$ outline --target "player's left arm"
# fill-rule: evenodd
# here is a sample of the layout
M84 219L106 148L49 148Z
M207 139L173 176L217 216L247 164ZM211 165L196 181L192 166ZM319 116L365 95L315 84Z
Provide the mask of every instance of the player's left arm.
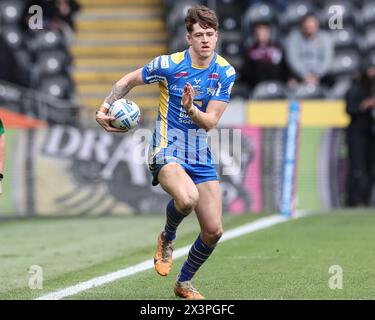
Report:
M189 83L185 85L182 97L182 103L186 111L192 120L200 127L208 131L216 127L216 126L227 106L229 102L232 88L234 84L236 74L235 69L231 66L230 66L224 70L221 75L221 81L218 82L215 90L209 101L205 112L200 111L193 103L195 94L193 86Z
M216 127L219 120L226 108L228 103L226 101L214 100L210 100L208 104L205 112L200 111L193 103L195 93L193 88L191 84L187 83L184 88L184 91L182 97L182 103L187 113L193 121L195 123L200 127L208 131Z

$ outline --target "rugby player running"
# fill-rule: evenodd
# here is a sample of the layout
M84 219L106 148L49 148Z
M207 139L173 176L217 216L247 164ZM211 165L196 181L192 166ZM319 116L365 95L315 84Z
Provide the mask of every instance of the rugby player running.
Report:
M230 95L235 79L235 70L227 61L215 52L218 36L218 20L214 11L204 6L196 6L190 7L185 18L189 49L169 55L158 56L145 66L126 75L114 85L111 92L97 112L96 121L108 132L124 132L124 130L113 128L110 124L111 117L107 114L109 106L115 101L122 98L135 86L158 82L160 91L159 111L153 138L149 167L153 177L152 185L159 184L172 198L166 207L166 225L157 240L157 247L154 259L155 269L160 276L168 275L172 266L172 255L177 228L184 218L194 210L200 226L200 233L191 248L174 285L174 292L177 296L188 299L201 299L205 297L192 286L192 278L201 266L211 255L223 232L222 221L222 201L219 180L207 141L207 131L215 128L230 99ZM199 143L193 144L189 135L194 129Z

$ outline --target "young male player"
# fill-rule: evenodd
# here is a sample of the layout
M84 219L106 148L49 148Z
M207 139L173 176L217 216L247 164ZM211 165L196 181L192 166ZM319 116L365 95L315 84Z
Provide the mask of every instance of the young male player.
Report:
M159 81L160 97L158 119L153 138L153 148L151 158L150 169L153 176L153 185L159 185L174 198L167 204L165 228L158 237L156 254L154 258L156 271L163 276L169 275L172 265L172 253L177 227L186 216L194 210L200 225L200 233L192 246L175 284L174 291L177 296L189 299L199 299L204 298L192 285L191 280L201 265L206 261L213 251L223 232L221 218L222 212L221 193L217 175L207 143L207 132L216 126L230 99L230 93L235 80L235 70L229 63L214 51L218 38L218 22L215 12L203 6L195 6L190 8L185 19L189 48L182 52L157 57L144 67L126 75L116 83L110 94L97 112L96 121L108 132L122 132L124 131L110 126L110 117L106 115L109 106L115 101L123 97L135 86ZM192 131L196 132L198 144L192 143L190 135Z

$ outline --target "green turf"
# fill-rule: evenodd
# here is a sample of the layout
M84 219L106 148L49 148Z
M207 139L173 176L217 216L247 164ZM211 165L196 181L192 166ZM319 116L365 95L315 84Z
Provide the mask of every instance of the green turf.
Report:
M157 236L163 226L165 218L162 214L153 216L121 217L94 217L25 219L0 222L0 299L29 299L37 297L44 293L75 284L81 281L85 280L124 268L153 257ZM179 230L179 240L178 245L188 245L198 234L198 224L195 217L189 217L184 221ZM44 277L43 290L29 290L28 281L30 275L27 270L31 265L40 265L43 269ZM229 228L257 218L262 215L252 215L238 216L224 216L224 226Z
M314 215L290 221L222 243L198 273L194 283L208 299L375 299L375 236L374 230L375 212L364 211L342 211L329 214ZM150 259L153 255L155 238L163 221L162 217L114 218L42 220L20 221L5 223L0 227L0 240L2 244L0 253L1 265L1 278L0 299L27 299L36 297L56 289L61 288ZM160 278L152 269L78 294L68 299L173 299L172 286L184 259L176 259L171 275ZM28 275L25 269L32 264L39 264L43 266L45 274L44 290L31 290L27 288ZM196 237L197 222L193 218L186 220L179 234L177 248L186 245ZM330 290L328 283L330 276L329 267L333 265L340 265L343 270L343 289ZM226 229L245 223L262 215L246 215L237 217L226 217L225 222Z

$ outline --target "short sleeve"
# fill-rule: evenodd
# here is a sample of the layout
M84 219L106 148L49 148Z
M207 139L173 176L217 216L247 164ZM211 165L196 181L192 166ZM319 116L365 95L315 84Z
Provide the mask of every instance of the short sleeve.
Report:
M228 67L230 68L226 68L222 73L215 89L215 91L210 100L218 100L228 102L230 101L230 97L232 88L234 84L236 78L236 74L235 69L231 66Z
M169 57L170 56L164 55L156 57L154 59L142 68L142 78L144 83L148 84L164 80L168 73L170 68L170 64Z

